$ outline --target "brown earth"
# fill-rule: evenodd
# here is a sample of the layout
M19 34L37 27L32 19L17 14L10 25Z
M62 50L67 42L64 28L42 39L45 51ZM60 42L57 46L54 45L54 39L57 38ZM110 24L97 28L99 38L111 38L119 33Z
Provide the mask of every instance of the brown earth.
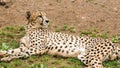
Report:
M11 0L7 7L2 5L0 7L0 28L7 25L24 25L27 21L25 17L25 12L28 10L32 11L37 10L41 10L46 12L47 13L47 17L51 20L51 27L50 29L52 30L57 27L63 26L65 24L76 27L75 28L77 32L78 31L89 29L96 29L102 32L108 32L112 35L120 34L120 0Z

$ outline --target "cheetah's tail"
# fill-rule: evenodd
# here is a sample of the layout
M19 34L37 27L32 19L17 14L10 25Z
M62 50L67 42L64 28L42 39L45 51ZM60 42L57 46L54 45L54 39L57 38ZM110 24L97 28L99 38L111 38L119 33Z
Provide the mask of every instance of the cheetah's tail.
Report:
M120 47L117 47L117 55L118 53L117 57L120 58Z

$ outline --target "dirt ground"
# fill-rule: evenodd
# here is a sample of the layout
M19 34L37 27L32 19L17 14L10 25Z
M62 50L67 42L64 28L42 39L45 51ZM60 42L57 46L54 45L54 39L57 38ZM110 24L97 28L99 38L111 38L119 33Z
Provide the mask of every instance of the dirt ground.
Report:
M10 0L10 3L8 3L8 7L2 6L0 6L0 28L7 25L24 25L27 21L25 17L25 12L28 10L32 11L37 10L41 10L46 12L48 17L52 23L51 22L51 27L50 29L52 30L57 27L62 26L64 24L70 25L74 26L77 31L79 31L89 29L97 29L102 32L108 32L113 35L120 34L120 0Z

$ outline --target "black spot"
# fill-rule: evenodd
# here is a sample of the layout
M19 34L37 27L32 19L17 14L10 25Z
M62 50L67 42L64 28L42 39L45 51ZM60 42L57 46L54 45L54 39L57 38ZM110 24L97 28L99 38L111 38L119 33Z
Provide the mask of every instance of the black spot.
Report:
M103 63L98 63L100 65Z
M104 53L100 53L103 55L104 55Z
M94 64L97 64L97 62L94 62Z
M97 49L98 52L100 49Z
M85 57L88 59L90 57Z
M100 47L103 48L103 46Z
M107 44L104 45L107 46Z
M83 40L83 38L80 39Z
M101 59L99 56L98 59Z
M59 47L62 48L62 46Z
M106 53L107 55L109 54L107 53Z
M58 49L58 52L62 51L60 50L62 49Z
M97 49L97 47L94 48Z
M76 39L77 40L78 40L77 36Z
M13 49L11 52L12 53L14 53Z
M92 43L90 41L87 43ZM83 43L84 43L84 42L83 41Z
M70 51L66 51L67 55L69 52Z
M77 44L77 41L74 43Z
M73 44L71 42L68 44Z
M30 50L31 51L33 51L32 47Z
M70 51L73 52L74 52L74 50Z
M61 41L60 39L59 42Z
M107 52L107 50L104 51Z
M98 61L98 59L95 60Z
M23 50L24 49L20 48L20 51L23 52Z
M67 48L67 46L64 47Z
M82 61L85 62L85 60Z
M62 50L62 54L64 51L65 50Z
M26 52L26 54L30 55L29 52Z
M34 44L37 45L37 44L38 43Z
M82 60L84 57L81 57Z
M94 66L94 64L91 65Z
M107 48L110 49L110 47Z
M90 50L93 51L93 49Z
M34 50L34 52L37 52L37 50Z
M65 44L65 43L66 42L62 43Z
M105 49L105 47L102 48Z
M39 40L40 40L40 38L36 39Z
M71 45L70 48L72 47Z
M100 45L97 46L100 47Z
M35 44L32 44L33 47Z
M47 48L50 49L50 47Z
M96 54L96 52L93 53Z
M88 40L83 40L86 42Z
M75 44L74 47L77 47Z
M59 42L58 45L60 44Z
M17 55L20 56L20 54Z
M36 37L38 37L37 35Z
M55 49L59 48L57 47L56 45Z
M114 54L119 54L117 52Z
M33 45L30 45L30 47L33 47Z
M94 60L94 58L90 59L93 60Z
M86 60L86 64L88 64L88 60Z
M32 51L29 53L34 53Z
M110 47L112 44L113 43L109 43Z
M54 47L51 47L51 51L53 48Z
M89 60L89 63L91 63L91 60Z

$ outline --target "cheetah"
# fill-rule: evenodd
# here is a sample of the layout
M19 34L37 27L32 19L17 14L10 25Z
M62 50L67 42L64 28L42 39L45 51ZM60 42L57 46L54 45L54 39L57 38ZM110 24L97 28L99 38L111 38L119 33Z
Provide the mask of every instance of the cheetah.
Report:
M107 60L113 60L117 58L120 58L120 48L116 46L112 42L107 39L95 38L90 37L86 37L76 36L64 33L54 32L48 30L49 20L46 16L46 14L45 12L37 11L33 12L27 11L26 13L26 17L28 21L25 27L26 33L26 35L22 38L20 40L20 45L19 47L15 49L11 49L6 51L1 51L0 54L0 61L10 61L16 58L28 57L32 55L42 55L46 53L52 55L58 55L64 57L74 57L81 61L88 67L85 68L104 68L103 64L101 63Z

